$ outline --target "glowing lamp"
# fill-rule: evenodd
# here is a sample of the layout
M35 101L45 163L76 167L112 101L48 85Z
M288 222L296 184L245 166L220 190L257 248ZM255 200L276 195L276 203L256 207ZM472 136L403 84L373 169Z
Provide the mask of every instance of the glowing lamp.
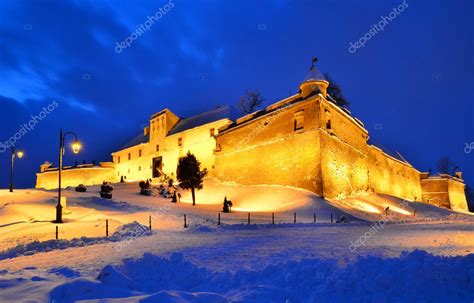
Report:
M72 145L72 149L75 154L78 154L81 148L81 144L76 140Z
M19 157L21 159L24 155L23 150L22 152L21 150L17 152L18 159Z

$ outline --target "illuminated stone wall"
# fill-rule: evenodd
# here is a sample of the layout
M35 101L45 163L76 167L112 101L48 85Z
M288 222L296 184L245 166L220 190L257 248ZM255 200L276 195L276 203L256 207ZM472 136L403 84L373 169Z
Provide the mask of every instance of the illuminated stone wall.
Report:
M442 175L440 176L434 176L427 178L421 180L421 185L423 192L423 202L442 207L450 208L456 210L462 210L467 211L468 209L464 189L465 185L463 183L448 175Z
M439 178L435 178L430 178L421 180L421 183L423 194L422 198L423 202L437 206L450 208L449 200L448 185L447 179Z
M251 120L235 127L217 137L216 168L216 177L225 181L231 181L243 184L272 184L292 186L307 189L322 195L320 162L320 143L318 125L319 110L316 97L306 101L291 105L282 105L281 110L277 108L274 112ZM294 120L297 116L302 122L303 128L295 130Z
M66 187L71 186L75 187L80 184L89 185L97 185L102 184L103 181L107 181L114 182L114 167L101 167L95 166L93 167L64 169L61 174L62 178L62 187ZM57 169L52 171L47 171L37 174L36 188L50 189L54 189L58 187L58 173Z
M121 176L127 177L124 179L129 182L136 181L145 180L151 178L152 174L152 159L150 152L149 144L141 144L122 150L113 154L113 159L115 166L115 180L120 182Z
M145 180L153 177L153 158L162 157L162 172L171 178L176 179L176 170L179 158L185 156L188 151L194 154L201 163L201 168L207 168L209 172L209 176L213 176L213 170L215 159L214 150L216 146L215 138L211 133L211 129L214 129L214 134L218 134L218 129L231 123L229 119L223 119L197 127L169 136L163 136L164 132L160 130L162 123L155 119L160 118L156 116L153 120L155 125L160 125L159 129L157 126L150 128L151 142L141 144L122 150L113 153L113 160L115 164L116 170L115 174L116 180L120 180L120 176L125 176L127 182Z
M368 146L368 152L369 158L368 162L369 172L369 182L370 190L377 193L390 195L413 201L421 201L422 197L422 193L420 181L420 174L416 169L409 165L391 157L375 146Z
M178 163L180 157L184 157L188 151L195 155L197 159L201 162L201 169L207 168L210 176L212 176L214 168L215 158L216 139L211 133L211 129L214 129L214 135L218 135L218 129L231 123L231 121L227 119L217 121L169 136L165 138L164 146L165 148L161 151L153 154L152 157L161 156L163 157L163 171L170 176L175 176ZM179 144L181 141L181 147Z
M335 137L330 135L326 132L322 132L321 136L322 156L321 169L322 169L324 197L331 198L344 198L354 194L367 191L368 185L367 156L358 150L347 144Z
M449 198L450 202L451 209L456 210L468 211L468 207L466 198L465 193L465 184L454 180L455 179L450 179L448 183Z
M446 182L443 189L435 182L422 185L420 172L410 165L392 157L377 147L367 144L368 134L362 123L343 110L318 95L290 105L296 98L281 101L266 108L280 110L260 116L258 111L238 120L237 125L227 130L217 137L216 167L215 176L224 181L230 181L248 185L259 184L273 184L293 186L310 190L329 199L347 197L361 193L372 192L389 195L413 201L421 201L443 207L463 210L467 209L463 183L458 181ZM295 130L295 120L299 116L303 116L302 129Z
M321 165L323 180L323 187L324 197L331 198L342 198L368 190L368 174L366 144L367 132L364 128L335 105L323 100L321 103Z

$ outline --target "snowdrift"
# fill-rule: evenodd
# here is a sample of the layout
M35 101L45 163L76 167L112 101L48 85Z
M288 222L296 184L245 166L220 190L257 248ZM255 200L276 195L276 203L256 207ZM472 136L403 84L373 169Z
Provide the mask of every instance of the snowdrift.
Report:
M207 178L204 182L204 188L196 192L196 199L198 204L215 205L222 205L225 197L233 202L233 210L238 211L259 211L263 212L274 211L282 211L299 207L311 202L315 199L320 199L314 193L301 189L283 186L273 185L245 185L229 182L222 182L213 178ZM188 203L192 203L191 192L181 190L181 202Z
M362 194L358 196L339 200L327 200L316 195L312 192L302 189L285 186L273 185L243 185L230 182L222 182L216 179L209 178L204 181L204 188L196 193L198 204L222 206L224 196L233 202L233 211L242 212L260 212L264 213L277 212L291 214L296 211L299 216L312 217L314 213L324 222L328 222L332 213L335 220L344 214L350 221L377 221L383 219L388 222L405 222L439 220L466 220L474 222L474 216L464 213L457 212L423 203L410 201L391 196L372 193ZM181 201L185 203L192 203L191 194L187 191L181 191L182 196Z
M49 294L51 300L58 302L72 302L76 300L93 300L87 302L95 302L107 298L123 298L107 302L293 302L354 302L357 297L359 302L472 302L474 298L474 254L461 257L440 257L431 255L423 251L416 250L410 253L403 253L399 258L361 257L343 267L335 260L310 259L271 265L259 270L239 270L235 272L213 272L204 268L200 268L185 259L181 253L173 253L168 259L150 254L144 254L143 258L124 260L123 264L118 266L106 266L96 279L77 278L56 287Z
M94 237L90 238L88 237L74 238L70 240L63 240L65 239L43 241L43 242L36 241L26 244L22 244L4 251L0 253L0 260L17 257L23 255L32 255L41 252L47 252L53 250L60 250L72 247L79 247L108 242L114 242L134 239L139 237L150 236L152 233L149 228L136 222L132 222L121 226L109 237Z
M388 195L376 194L372 193L339 200L330 200L329 202L340 209L351 214L356 217L371 221L375 221L383 219L389 222L410 222L443 221L447 222L454 221L465 221L474 222L474 216L471 214L453 211L445 208L438 207L424 203L410 201Z

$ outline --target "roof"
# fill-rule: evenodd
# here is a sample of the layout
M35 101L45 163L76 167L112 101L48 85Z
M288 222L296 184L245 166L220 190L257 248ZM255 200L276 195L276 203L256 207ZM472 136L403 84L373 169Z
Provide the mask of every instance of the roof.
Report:
M261 110L258 110L254 112L241 117L229 125L224 130L219 133L220 134L227 131L243 125L249 122L259 118L266 115L282 110L288 106L290 106L298 102L304 100L300 97L298 93L297 95L293 95L278 102L272 104Z
M157 116L168 111L171 112L168 108L166 108L152 115L151 118L152 119Z
M412 166L398 151L385 147L378 143L374 143L372 139L368 139L368 144L372 145L380 149L385 153L390 156L408 165Z
M313 65L304 79L303 82L316 81L320 81L322 80L327 81L324 76L318 69L315 65Z
M206 112L187 118L180 119L180 121L168 132L168 136L182 132L193 128L213 122L227 118L233 121L237 119L240 115L239 111L235 108L229 105L218 107L210 111Z
M206 112L187 118L180 119L180 121L169 131L167 135L172 135L196 127L209 123L213 122L227 118L233 121L237 119L240 115L239 111L235 108L231 106L228 105L224 106L218 107L213 110ZM149 142L149 134L144 136L142 131L140 134L136 136L126 144L119 149L121 150L126 149L137 145L142 144ZM155 116L169 109L165 109L153 115Z
M149 135L144 136L143 132L140 133L140 134L135 137L126 144L119 149L121 150L135 146L140 144L147 143L149 140Z

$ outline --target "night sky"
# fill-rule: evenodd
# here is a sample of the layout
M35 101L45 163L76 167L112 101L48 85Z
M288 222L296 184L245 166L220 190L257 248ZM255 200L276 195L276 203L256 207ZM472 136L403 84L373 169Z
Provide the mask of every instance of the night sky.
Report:
M474 61L474 1L405 1L408 6L366 42L364 46L350 53L349 47L372 29L384 16L388 16L403 1L344 1L340 0L196 1L15 1L2 0L0 7L0 143L7 141L45 107L48 112L31 130L23 131L15 145L25 150L25 157L15 163L15 182L17 187L33 187L40 164L47 160L57 166L59 129L75 131L84 145L80 155L73 155L69 148L65 156L65 164L72 164L76 161L111 161L110 154L140 132L152 114L167 107L184 118L225 104L235 104L246 89L258 89L270 104L297 91L310 66L312 57L317 55L319 69L330 74L340 85L354 115L363 121L373 139L397 150L421 171L434 168L438 158L446 154L459 165L467 182L474 185L474 151L465 153L466 146L474 141L473 105ZM9 181L9 150L0 147L0 188L7 188ZM138 30L141 34L125 49L116 46ZM158 16L151 26L144 30L148 16Z

